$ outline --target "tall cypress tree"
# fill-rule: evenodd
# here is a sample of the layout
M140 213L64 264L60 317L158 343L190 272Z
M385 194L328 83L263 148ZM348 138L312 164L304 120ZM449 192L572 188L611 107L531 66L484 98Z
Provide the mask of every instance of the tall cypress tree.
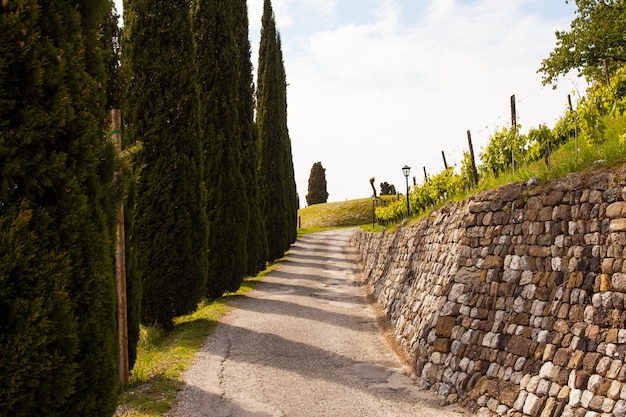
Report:
M140 167L135 212L134 230L130 245L136 252L138 272L141 276L143 285L142 312L143 320L147 323L157 322L167 329L172 329L174 317L195 310L206 283L208 227L206 217L206 194L203 179L203 155L197 122L197 92L194 67L195 50L192 37L189 0L176 0L164 2L145 0L128 0L125 5L125 35L127 39L124 50L129 80L125 109L126 121L126 133L132 144L141 141Z
M254 86L249 37L249 29L248 12L246 0L234 0L233 5L233 11L235 18L235 39L238 46L239 56L238 105L243 148L242 172L249 204L249 219L247 241L247 253L248 257L247 274L253 276L265 269L265 262L267 258L267 239L265 233L264 219L261 212L259 185L257 170L258 154L258 139L256 127L254 120Z
M99 1L88 11L79 3L56 0L40 3L34 0L4 2L0 11L0 29L5 35L0 43L0 152L0 242L2 257L0 271L0 340L2 363L0 389L1 415L81 415L108 416L114 412L117 389L117 353L115 339L115 283L112 264L115 203L113 196L114 153L103 131L106 73L97 67L102 58L98 49L87 51L93 40L98 41L98 28L106 13L107 0Z
M276 57L277 69L279 76L278 92L279 92L278 104L281 111L281 128L282 162L284 166L283 171L285 175L283 180L284 184L286 204L285 217L285 226L287 229L287 240L284 246L284 251L287 251L292 243L296 241L297 237L297 215L299 207L299 203L294 171L291 141L288 130L287 123L287 82L285 69L283 61L282 48L280 34L277 34L277 42Z
M237 290L246 274L247 258L246 240L248 231L249 209L242 169L243 136L239 121L239 108L237 104L239 79L239 55L235 35L235 21L232 3L218 0L197 0L194 7L193 20L196 39L198 76L200 96L200 124L204 148L207 155L205 178L207 189L207 215L210 227L209 242L209 262L207 292L209 298L219 297L226 291Z
M296 237L297 197L295 186L291 148L287 125L286 79L282 55L280 38L277 32L274 16L270 0L264 0L257 83L257 124L260 151L259 158L259 175L261 192L264 197L262 213L264 213L268 244L268 259L273 260L282 257Z

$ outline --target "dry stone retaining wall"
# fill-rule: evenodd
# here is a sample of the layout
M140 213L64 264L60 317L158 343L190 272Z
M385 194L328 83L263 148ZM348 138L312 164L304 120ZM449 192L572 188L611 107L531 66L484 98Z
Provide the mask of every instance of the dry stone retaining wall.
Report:
M365 275L375 297L395 327L398 342L413 359L422 387L434 391L449 402L461 401L471 410L483 415L563 417L626 416L626 262L626 169L584 175L575 174L541 187L527 187L523 184L513 184L478 194L460 203L450 203L417 223L390 233L355 232L353 242L360 251Z

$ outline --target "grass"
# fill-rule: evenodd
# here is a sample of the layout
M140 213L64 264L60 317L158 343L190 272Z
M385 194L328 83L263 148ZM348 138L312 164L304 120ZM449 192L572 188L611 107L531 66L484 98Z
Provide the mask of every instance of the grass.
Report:
M367 218L371 219L371 199L362 199L311 205L298 211L299 221L300 227L304 229L315 229L317 230L336 227L343 227L359 225L367 222Z
M237 293L230 293L213 302L202 302L194 313L176 318L174 330L167 334L158 327L142 327L138 349L137 360L130 377L129 385L123 387L119 397L116 417L160 417L175 405L176 393L182 389L181 375L191 364L196 354L218 322L229 310L228 301L249 292L273 267L273 265L256 277L246 279Z
M622 165L626 162L626 147L624 143L624 135L626 131L626 116L615 118L606 118L605 125L604 138L597 149L595 144L579 139L577 153L576 146L576 141L572 139L553 152L550 159L550 164L548 168L543 160L534 162L523 166L515 173L509 172L502 175L498 179L490 178L480 182L479 190L491 189L512 182L525 181L534 176L545 182L566 176L571 173L593 170L604 168L608 169Z
M336 228L345 227L362 226L372 222L372 202L371 198L362 198L364 199L349 200L341 202L332 202L312 205L299 210L298 213L301 228L307 231L321 231ZM395 196L380 196L378 199L389 200Z

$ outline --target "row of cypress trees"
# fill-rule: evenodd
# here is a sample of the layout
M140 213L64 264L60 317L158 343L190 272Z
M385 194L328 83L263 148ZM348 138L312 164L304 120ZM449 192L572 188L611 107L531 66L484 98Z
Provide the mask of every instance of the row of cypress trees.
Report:
M124 109L127 146L141 145L135 172L137 183L133 230L129 242L137 262L136 274L140 275L143 288L141 317L144 323L158 323L168 329L173 326L173 317L193 311L202 297L212 299L239 288L243 279L264 269L267 262L282 257L296 237L297 200L290 141L287 126L286 79L281 49L270 0L265 0L260 49L256 106L248 31L247 5L245 0L176 0L158 3L150 0L126 0L122 70L128 83Z
M256 102L250 54L246 0L192 0L126 0L121 65L115 46L117 27L112 0L12 0L0 2L0 170L0 376L0 416L110 416L114 412L118 387L114 259L116 214L123 188L127 239L126 253L131 367L135 359L139 320L171 328L173 317L194 310L202 297L214 298L238 288L243 278L262 270L267 262L280 258L296 237L297 199L286 119L286 78L270 0L265 0ZM125 160L117 159L109 135L108 109L121 104L123 109ZM125 166L123 178L114 174Z
M108 71L113 55L110 36L112 19L112 2L108 0L13 0L0 3L0 174L0 416L108 416L115 410L117 389L117 351L115 315L114 234L116 206L115 150L109 140L110 128L106 122Z

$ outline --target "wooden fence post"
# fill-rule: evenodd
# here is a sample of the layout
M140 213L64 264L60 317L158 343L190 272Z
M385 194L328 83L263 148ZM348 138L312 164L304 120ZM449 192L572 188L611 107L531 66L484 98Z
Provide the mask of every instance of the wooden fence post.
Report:
M470 129L469 131L468 129L467 134L471 159L472 167L472 173L473 177L474 185L478 185L478 174L476 165L474 152Z
M127 318L127 304L126 281L125 258L125 241L124 218L123 197L118 210L117 223L115 265L117 292L117 309L118 331L118 372L121 385L128 385L129 377L128 337ZM121 113L119 109L111 109L112 125L112 137L117 149L118 157L121 156L122 147L121 130Z
M517 139L517 123L516 106L516 102L515 95L512 95L510 99L511 107L511 119L512 127L514 130L514 134L513 143L511 147L511 154L512 172L514 173L516 172L515 155L515 150Z

